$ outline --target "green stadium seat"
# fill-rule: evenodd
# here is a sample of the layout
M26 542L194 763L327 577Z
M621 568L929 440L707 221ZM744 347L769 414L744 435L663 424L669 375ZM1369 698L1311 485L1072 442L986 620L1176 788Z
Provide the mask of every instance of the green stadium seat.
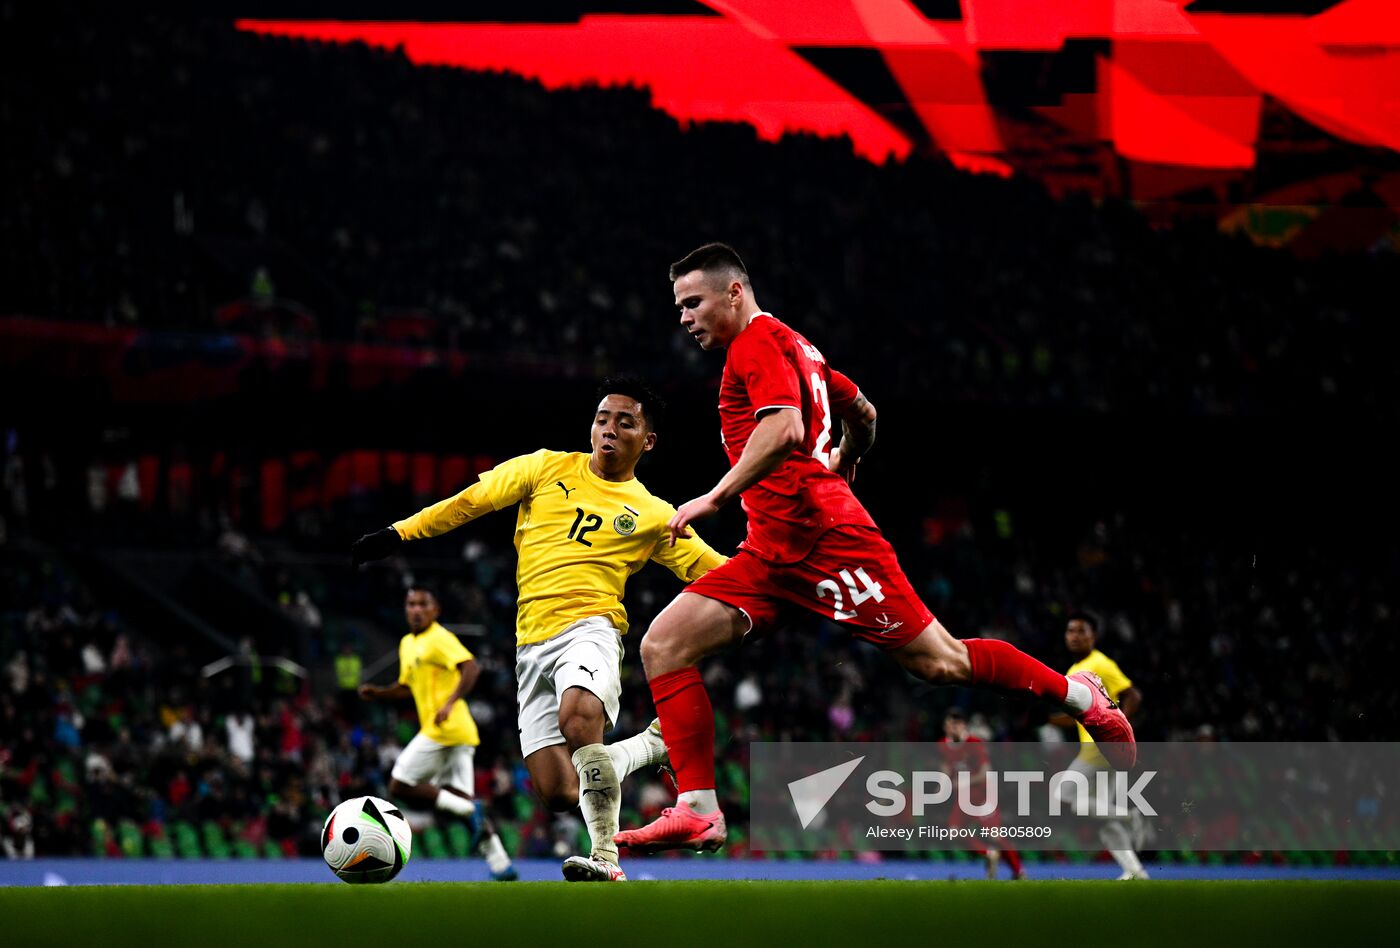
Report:
M498 834L507 853L513 858L519 855L521 843L521 833L515 825L508 824L498 827Z
M463 823L457 820L452 820L447 825L445 834L449 851L454 858L463 859L468 858L472 855L471 840L471 834Z
M174 839L174 850L180 859L200 859L204 857L204 853L194 829L188 822L180 821L173 824L170 829Z
M269 839L264 842L262 849L262 858L270 860L281 860L286 858L286 854L278 843L273 840Z
M443 859L448 858L447 848L442 832L435 826L428 826L416 836L415 855L419 849L425 857L431 859Z
M101 858L107 856L107 845L111 837L110 829L105 820L99 818L92 821L90 832L90 838L91 854L95 857Z
M231 853L223 831L219 824L211 820L204 823L202 829L202 842L207 855L212 859L227 859L231 857Z
M173 859L175 854L170 837L161 825L155 824L147 838L147 847L150 857L160 859Z
M117 825L117 837L119 846L125 858L141 858L145 853L145 848L140 830L134 822L128 819L123 819Z

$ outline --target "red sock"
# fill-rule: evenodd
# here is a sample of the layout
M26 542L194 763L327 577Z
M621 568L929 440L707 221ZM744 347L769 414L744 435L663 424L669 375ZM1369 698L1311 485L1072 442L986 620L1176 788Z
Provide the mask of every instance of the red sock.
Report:
M1034 695L1063 705L1067 692L1066 677L1000 639L963 639L968 650L973 684L1015 692L1028 691Z
M1020 875L1023 870L1023 866L1022 861L1017 851L1013 849L1007 849L1002 851L1005 858L1009 866L1016 875Z
M657 676L649 681L672 768L675 774L678 792L716 788L714 753L715 722L711 703L697 668L690 666Z

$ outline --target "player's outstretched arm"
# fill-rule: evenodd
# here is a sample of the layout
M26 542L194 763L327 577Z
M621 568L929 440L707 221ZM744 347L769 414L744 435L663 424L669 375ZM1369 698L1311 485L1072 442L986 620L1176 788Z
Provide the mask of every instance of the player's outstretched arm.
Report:
M771 411L761 417L749 438L738 461L711 491L682 505L668 524L672 546L679 539L688 539L691 535L687 527L691 522L711 515L750 487L769 475L802 444L804 434L801 413L794 409L783 408Z
M411 690L406 684L399 682L387 687L370 684L363 684L358 688L358 693L361 698L367 700L400 700L411 696Z
M486 487L479 481L457 494L421 510L417 513L388 527L361 537L351 546L352 564L356 566L369 561L382 559L394 553L404 541L438 536L496 508Z
M395 552L402 543L402 539L396 529L391 526L360 537L351 546L352 565L357 566L370 561L383 559Z

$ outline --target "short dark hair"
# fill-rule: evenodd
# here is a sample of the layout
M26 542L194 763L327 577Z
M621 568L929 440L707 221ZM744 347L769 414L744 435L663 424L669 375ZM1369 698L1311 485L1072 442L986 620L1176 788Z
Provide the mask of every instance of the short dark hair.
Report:
M947 709L944 715L945 720L952 719L966 722L967 718L966 712L958 707L954 706Z
M441 608L442 599L434 585L426 582L419 582L415 581L407 585L405 589L405 596L410 593L415 592L427 593Z
M597 387L596 397L600 401L610 395L619 395L634 399L641 407L644 424L649 431L656 432L665 414L666 404L646 380L637 375L621 374L607 377Z
M672 264L669 271L669 279L673 282L685 274L699 269L709 275L723 274L735 277L747 288L752 289L747 269L737 252L729 245L719 242L710 242L694 250L678 261Z
M1085 611L1074 611L1069 614L1066 619L1066 625L1073 621L1079 620L1088 626L1093 633L1097 636L1099 632L1099 623L1097 618L1092 614Z

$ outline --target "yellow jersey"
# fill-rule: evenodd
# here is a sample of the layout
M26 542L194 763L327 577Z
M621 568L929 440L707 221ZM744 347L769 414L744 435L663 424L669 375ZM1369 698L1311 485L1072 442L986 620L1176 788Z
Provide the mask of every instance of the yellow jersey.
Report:
M1133 683L1121 670L1116 662L1097 649L1093 649L1089 654L1071 666L1065 675L1070 675L1080 672L1091 672L1099 676L1110 698L1116 702L1122 693L1132 687ZM1079 759L1092 761L1101 766L1107 766L1107 762L1093 746L1080 749ZM1081 723L1076 722L1080 743L1092 745L1093 739Z
M447 701L460 681L459 665L475 657L462 644L456 635L434 621L424 632L404 634L399 647L400 672L398 681L409 687L413 695L423 735L442 745L479 745L480 741L477 726L464 700L458 700L442 726L434 724L435 714Z
M458 494L393 525L404 541L439 536L483 514L518 504L514 542L517 553L517 646L550 639L578 620L596 616L605 617L624 635L628 626L622 599L627 579L651 560L663 565L687 584L727 560L695 535L670 547L666 527L676 508L651 494L639 480L607 481L592 472L589 454L543 450L505 462L481 474L479 480Z

